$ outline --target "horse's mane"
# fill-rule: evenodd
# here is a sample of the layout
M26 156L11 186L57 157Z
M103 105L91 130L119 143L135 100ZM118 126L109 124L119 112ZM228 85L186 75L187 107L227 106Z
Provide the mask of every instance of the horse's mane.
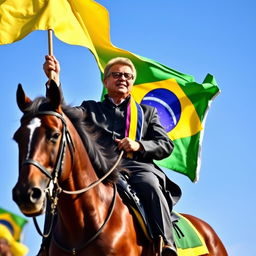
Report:
M103 133L96 129L94 125L90 124L85 121L85 114L80 108L80 112L77 108L64 104L62 104L62 109L65 115L67 116L74 126L82 140L96 173L99 178L103 176L106 172L112 168L118 158L118 154L114 151L117 149L113 146L108 146L106 151L106 148L102 142L104 138L102 140ZM38 97L26 108L25 112L24 117L28 115L35 115L39 111L51 111L53 110L48 98L42 97ZM107 183L113 183L117 181L118 175L118 170L121 165L120 165L102 182ZM100 140L101 144L98 144Z

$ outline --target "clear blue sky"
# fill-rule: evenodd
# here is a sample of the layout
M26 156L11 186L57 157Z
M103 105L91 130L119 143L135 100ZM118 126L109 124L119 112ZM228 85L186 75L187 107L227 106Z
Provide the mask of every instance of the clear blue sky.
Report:
M256 21L255 17L256 3L252 0L217 0L213 1L163 0L154 1L150 0L110 1L100 0L101 4L108 8L110 14L112 43L118 47L157 61L181 72L193 75L198 82L202 82L207 73L214 75L222 92L213 102L208 115L205 128L202 152L202 165L199 183L191 183L187 177L168 171L168 176L182 187L183 196L175 210L192 214L205 220L212 225L221 238L231 256L256 256L255 239L256 222L254 217L256 210L255 197L256 193L255 184L255 137L256 126L255 103L256 86L255 79L256 39L255 35ZM47 31L36 31L20 41L10 45L0 46L1 99L0 104L2 111L0 126L0 187L1 191L0 206L19 214L19 210L12 200L11 191L17 179L18 168L17 161L17 147L11 136L18 127L21 114L16 106L15 96L17 84L22 83L24 88L31 98L44 94L44 85L46 78L42 70L42 66L47 49ZM62 70L61 78L67 103L78 106L84 98L99 100L102 87L97 66L92 55L86 48L64 44L54 38L54 53L60 61ZM35 256L40 244L40 237L36 232L31 219L24 231L24 242L30 249L29 256Z

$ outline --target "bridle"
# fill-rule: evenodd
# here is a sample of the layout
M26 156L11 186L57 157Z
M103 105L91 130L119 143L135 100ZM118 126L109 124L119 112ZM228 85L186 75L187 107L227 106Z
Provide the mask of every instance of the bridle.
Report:
M45 238L49 236L52 230L54 217L56 213L56 209L58 200L58 197L61 192L58 185L58 178L61 174L66 148L67 142L70 149L71 155L73 160L74 146L70 135L67 129L67 125L65 120L62 115L57 112L53 111L39 111L32 114L30 113L24 114L21 120L21 123L24 119L31 118L46 115L50 115L54 116L58 118L62 121L63 126L62 127L62 135L57 158L55 166L52 172L48 170L41 164L37 161L31 158L26 158L21 164L21 168L25 165L33 165L36 167L50 180L47 187L44 192L46 192L47 198L51 202L49 206L47 203L47 208L50 207L50 223L44 234L40 229L35 216L33 219L35 226L38 232L41 236ZM46 210L46 214L48 213Z
M60 113L53 111L39 111L32 114L30 113L24 114L20 122L29 117L30 118L46 115L50 115L54 116L58 118L62 121L62 135L57 158L55 166L52 172L48 170L41 164L37 161L31 158L27 158L22 162L21 166L28 165L33 165L39 169L43 174L47 176L50 180L46 189L45 188L45 192L47 196L51 202L47 207L48 208L50 207L50 219L48 228L45 227L44 233L41 231L35 216L33 220L38 233L44 238L47 238L51 234L54 222L54 217L56 214L56 210L58 202L58 197L60 193L73 194L80 194L86 192L96 186L100 183L108 176L113 172L120 162L123 155L123 150L120 154L117 160L111 169L107 172L99 179L92 183L88 186L82 189L74 191L68 191L61 188L58 182L58 178L61 176L62 170L66 149L66 144L69 147L71 156L72 162L74 161L74 156L75 148L73 143L72 138L67 128L67 124L64 118ZM58 242L53 235L53 240L56 245L63 250L71 253L75 255L77 251L83 249L99 235L109 220L113 212L115 206L116 196L117 190L116 185L113 185L114 192L113 197L108 215L102 225L96 233L84 244L78 248L67 248L63 246ZM49 213L46 208L46 214Z
M53 172L48 171L46 168L37 161L33 160L32 158L28 158L23 161L22 166L27 165L33 165L35 166L51 180L49 181L54 181L54 180L59 178L57 177L61 174L62 168L65 152L67 142L71 153L72 159L73 161L73 154L75 149L69 132L67 129L67 125L65 120L62 115L57 112L51 111L39 111L31 115L30 113L26 114L22 117L22 121L28 117L32 118L44 115L52 115L60 119L61 120L63 125L62 130L62 136L58 153L58 156L55 167Z

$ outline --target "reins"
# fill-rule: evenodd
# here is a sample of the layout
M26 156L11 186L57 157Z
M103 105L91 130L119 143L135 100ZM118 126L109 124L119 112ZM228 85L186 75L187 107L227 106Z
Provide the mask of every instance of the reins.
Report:
M21 121L28 117L31 117L43 115L52 115L58 118L62 121L63 126L62 131L62 136L58 156L55 167L52 172L48 171L45 167L38 162L30 158L26 159L21 165L33 165L37 168L51 180L45 190L45 192L51 201L50 205L47 204L47 207L50 206L50 215L51 213L50 225L45 234L41 231L39 226L35 217L32 217L37 231L42 237L47 238L51 234L54 222L54 217L56 213L56 209L58 201L58 197L61 192L72 195L84 193L88 191L93 188L99 184L111 174L116 168L120 162L124 153L125 152L121 151L117 160L111 169L107 172L99 179L95 181L88 186L80 190L72 191L65 190L61 188L58 182L58 178L61 173L65 155L66 143L69 146L71 154L72 161L73 163L73 155L75 148L70 135L68 131L66 122L63 116L57 112L51 111L39 111L34 114L26 114L22 117ZM114 210L116 200L116 196L117 190L116 185L113 185L114 191L113 198L108 215L104 222L97 232L82 246L77 249L73 248L72 249L68 249L62 246L56 239L53 234L53 240L58 247L67 252L71 252L74 256L77 251L84 248L95 239L100 234L107 223L111 217ZM46 210L46 214L48 213Z
M73 191L68 191L60 188L62 193L70 194L75 195L73 194L78 194L86 192L91 189L98 185L100 183L106 178L113 172L120 162L124 152L125 151L121 151L117 160L113 166L106 174L96 181L90 184L89 186L79 190Z

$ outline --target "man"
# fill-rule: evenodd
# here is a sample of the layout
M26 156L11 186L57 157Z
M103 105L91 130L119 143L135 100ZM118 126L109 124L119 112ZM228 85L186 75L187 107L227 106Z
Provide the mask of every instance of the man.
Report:
M79 108L86 113L86 121L103 130L105 135L104 139L108 142L108 145L115 143L119 150L123 150L126 154L123 160L123 166L130 171L130 177L129 182L142 202L153 230L154 239L158 239L159 235L162 236L165 244L162 254L164 256L177 256L175 245L173 239L171 218L170 214L173 206L177 201L181 194L179 187L170 181L158 167L153 163L153 159L158 160L163 159L171 154L173 146L164 129L161 125L155 108L149 106L136 104L131 97L131 93L134 82L136 78L136 70L133 64L129 59L123 58L114 58L105 66L103 82L108 92L103 102L88 101L84 101ZM60 65L54 56L46 56L46 60L44 64L44 70L49 79L51 73L53 79L59 85ZM130 121L129 116L133 114L135 110L141 118L141 122L137 128L141 130L136 132L140 137L135 139L130 136ZM132 109L131 104L137 107Z
M23 244L15 240L10 230L9 229L10 227L4 222L0 222L0 256L23 256L27 255L28 251L28 248Z
M10 246L8 242L5 238L0 237L0 255L3 256L13 256L11 252L11 250Z

